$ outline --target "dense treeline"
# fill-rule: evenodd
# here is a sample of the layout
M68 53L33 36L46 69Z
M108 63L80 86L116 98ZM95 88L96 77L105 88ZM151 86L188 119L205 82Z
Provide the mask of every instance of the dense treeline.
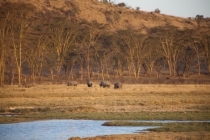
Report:
M95 20L91 22L84 20L79 21L75 20L75 13L71 11L62 11L66 14L51 11L37 12L35 7L31 4L19 3L3 3L0 8L0 85L17 83L20 85L26 81L42 81L44 76L49 75L48 79L59 82L63 80L75 79L83 81L90 79L121 79L125 78L141 79L142 75L149 77L156 74L156 78L160 78L161 74L165 73L169 77L174 77L181 76L186 77L193 73L197 75L210 74L210 29L205 29L204 33L199 27L194 30L187 29L183 30L171 26L157 27L148 30L148 34L141 34L140 31L130 29L128 30L119 30L111 33L108 29L108 25L99 23Z

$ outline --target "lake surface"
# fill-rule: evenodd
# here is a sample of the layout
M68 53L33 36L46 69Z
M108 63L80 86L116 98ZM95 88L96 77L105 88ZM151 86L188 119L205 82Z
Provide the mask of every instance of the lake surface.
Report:
M142 131L144 131L149 128L155 128L153 127L120 127L106 126L102 126L102 124L107 121L84 120L47 120L43 121L25 122L20 123L4 124L0 124L0 139L3 140L48 140L46 139L53 140L67 140L71 137L75 137L78 136L82 138L85 137L89 137L102 135L121 134L127 134L136 133Z
M148 128L155 128L154 126L152 127L147 126L145 127L126 127L106 126L102 126L103 123L108 121L86 120L45 120L43 121L26 122L7 124L0 124L0 139L3 140L49 140L67 140L71 137L77 137L77 136L82 138L87 137L99 136L103 135L122 134L130 134L140 132L146 132ZM164 123L181 122L179 123L188 122L210 122L210 121L173 121L167 120L163 121L159 120L143 121L139 120L138 122L153 122Z

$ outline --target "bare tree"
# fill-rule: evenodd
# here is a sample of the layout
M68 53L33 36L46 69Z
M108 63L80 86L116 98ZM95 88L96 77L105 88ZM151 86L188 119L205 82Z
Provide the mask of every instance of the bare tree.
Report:
M147 46L147 52L148 52L146 56L143 59L143 63L142 65L145 70L145 74L148 76L151 76L154 65L157 59L161 58L162 56L163 58L163 55L160 44L157 39L153 38L150 38L149 40L148 38L145 45Z
M206 66L208 70L209 75L210 73L210 35L206 33L207 34L203 33L201 34L203 35L200 35L201 44L203 45L204 49L204 57Z
M6 53L5 55L6 47L8 46L7 42L8 32L8 28L7 21L9 14L9 12L7 12L4 16L4 17L0 19L0 86L4 85L4 80L5 64L5 57Z
M160 78L161 72L164 68L165 70L165 58L163 57L159 57L161 58L156 59L154 65L154 69L156 70L157 74L157 78Z
M25 44L24 46L24 42L30 31L32 25L32 21L29 19L33 17L32 16L33 11L35 8L34 6L25 4L26 3L22 3L18 4L16 4L12 5L17 7L13 9L15 9L14 10L10 16L9 20L9 24L11 39L12 44L13 48L14 55L17 68L18 76L18 81L19 87L21 84L21 76L22 70L21 72L22 67L22 63L27 59L24 59L25 55L23 55L24 51L27 50ZM16 11L15 12L16 8L19 10Z
M164 32L162 36L160 36L160 40L161 46L163 50L163 53L165 57L167 60L167 61L169 68L169 75L172 76L176 76L177 68L177 63L179 58L179 54L181 50L182 44L181 39L177 39L176 36L177 38L176 32L166 32L165 34Z
M101 35L101 31L96 28L93 28L95 27L91 25L89 26L85 26L86 30L87 30L85 35L83 35L83 40L82 38L81 46L83 51L83 55L85 59L84 59L85 61L87 73L87 77L90 78L91 68L92 70L91 66L92 68L91 64L93 60L95 47L96 44L100 35Z
M128 66L128 70L133 72L134 76L134 77L139 78L142 64L143 62L143 58L148 55L148 49L145 44L145 40L147 39L147 36L140 36L136 34L129 34L126 36L124 36L123 41L123 48L122 46L120 51L117 47L116 50L116 51L122 55L125 58L129 65Z
M59 26L61 27L56 27L50 28L50 35L52 42L52 46L55 50L54 49L56 56L56 62L57 78L58 82L60 82L60 73L63 62L65 57L68 53L68 50L74 41L75 33L71 28L68 28L64 26Z

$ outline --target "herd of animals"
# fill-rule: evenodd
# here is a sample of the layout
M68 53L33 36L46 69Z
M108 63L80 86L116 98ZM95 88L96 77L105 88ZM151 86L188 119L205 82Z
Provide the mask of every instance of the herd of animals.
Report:
M111 82L107 81L101 81L99 85L100 87L107 88L105 87L110 88L111 84ZM67 81L67 86L77 86L78 84L78 82L76 81L69 81L68 83ZM114 85L114 87L115 89L122 88L122 83L120 82L116 82ZM88 87L92 87L93 86L93 82L91 81L87 81L87 85Z
M112 84L110 83L112 82L106 81L101 81L99 85L101 87L106 88L110 88ZM35 85L35 83L33 82L26 82L25 84L24 82L22 86L26 88L34 87ZM116 82L114 85L114 89L122 89L122 83L120 82ZM67 86L77 86L78 84L78 82L76 81L69 81L68 83L67 81ZM93 86L93 82L89 80L88 82L87 80L87 85L88 87L92 87Z

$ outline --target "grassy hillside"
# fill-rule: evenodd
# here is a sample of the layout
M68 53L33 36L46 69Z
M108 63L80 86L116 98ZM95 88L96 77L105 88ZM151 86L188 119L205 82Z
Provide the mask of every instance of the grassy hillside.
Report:
M120 29L130 29L128 28L136 29L143 33L147 33L148 30L153 27L170 25L178 27L180 29L188 28L189 29L193 29L199 27L195 19L178 17L156 13L154 11L148 12L132 9L129 7L120 7L115 4L107 3L103 3L96 0L73 0L69 1L63 0L32 0L28 1L22 0L4 0L7 2L21 2L31 3L36 6L37 10L44 12L45 14L46 10L58 12L66 16L73 17L74 15L75 21L80 22L83 20L90 22L95 20L102 24L107 24L110 30L114 31ZM209 22L202 22L201 25L203 27L209 27Z

